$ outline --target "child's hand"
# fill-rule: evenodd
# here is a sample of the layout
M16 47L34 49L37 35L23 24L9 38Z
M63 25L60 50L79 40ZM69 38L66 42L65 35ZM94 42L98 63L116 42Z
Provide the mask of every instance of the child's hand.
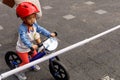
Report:
M57 36L57 32L53 32L52 34L51 32L51 37L56 37Z
M32 45L32 48L36 50L38 47L38 45Z
M35 51L38 47L38 45L32 45L31 49L30 47L31 51L29 53L30 55L34 53L34 49Z

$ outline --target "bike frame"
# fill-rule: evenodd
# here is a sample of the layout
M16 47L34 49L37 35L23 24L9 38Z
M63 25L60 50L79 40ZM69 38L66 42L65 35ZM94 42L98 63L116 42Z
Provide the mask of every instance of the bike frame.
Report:
M48 51L43 50L43 51L37 53L34 57L30 59L30 62L34 61L35 60L42 58L44 56L49 53L47 53ZM58 56L56 56L49 59L51 61L54 60L55 58L60 61L59 57ZM49 52L50 53L50 52Z
M30 63L31 62L40 58L46 55L47 54L44 49L43 51L39 52L33 57L30 59Z

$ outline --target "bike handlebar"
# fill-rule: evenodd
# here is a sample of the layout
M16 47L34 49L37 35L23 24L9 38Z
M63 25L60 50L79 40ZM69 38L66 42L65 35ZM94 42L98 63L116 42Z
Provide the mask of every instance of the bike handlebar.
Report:
M41 46L43 46L43 42L44 42L51 37L47 38L44 40L40 44L37 44L39 49ZM32 47L30 48L31 51L30 52L32 54L32 52L34 51L34 48ZM57 32L53 32L55 34L55 36L58 36ZM52 37L52 36L51 36Z

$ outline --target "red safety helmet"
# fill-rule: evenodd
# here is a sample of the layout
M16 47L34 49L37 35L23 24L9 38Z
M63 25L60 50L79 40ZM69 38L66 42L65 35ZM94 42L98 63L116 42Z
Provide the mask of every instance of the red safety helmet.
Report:
M16 11L17 16L23 18L28 16L34 13L38 13L39 11L37 7L33 4L29 2L23 2L21 3L17 6Z

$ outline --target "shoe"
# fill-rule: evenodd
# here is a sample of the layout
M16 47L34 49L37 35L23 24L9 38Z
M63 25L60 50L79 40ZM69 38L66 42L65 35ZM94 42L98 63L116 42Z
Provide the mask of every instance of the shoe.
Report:
M20 72L18 73L16 73L15 76L18 76L16 77L20 80L26 80L27 78L24 73Z
M39 71L40 69L41 68L37 65L35 65L30 68L35 71Z

